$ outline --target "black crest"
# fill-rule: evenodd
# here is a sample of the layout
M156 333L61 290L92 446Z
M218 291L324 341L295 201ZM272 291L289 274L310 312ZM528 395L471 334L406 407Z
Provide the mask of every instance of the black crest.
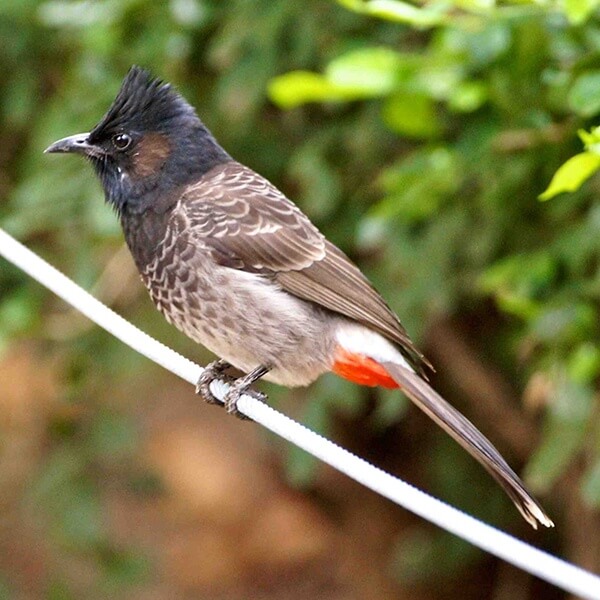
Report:
M137 66L133 66L126 75L119 91L111 106L101 121L90 133L90 140L94 140L108 133L113 133L123 130L158 131L164 131L174 126L175 122L198 120L194 110L181 95L174 90L171 85L153 77L147 70Z

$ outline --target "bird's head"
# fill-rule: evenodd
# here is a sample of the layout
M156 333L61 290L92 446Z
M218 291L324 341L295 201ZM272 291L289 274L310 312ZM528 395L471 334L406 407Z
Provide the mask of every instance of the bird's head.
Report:
M128 72L115 99L104 117L90 132L70 136L57 141L45 149L47 153L80 153L91 161L102 182L107 200L121 213L125 211L143 212L158 198L164 198L170 191L196 179L215 165L231 159L198 118L192 106L168 84L154 78L144 69L134 66Z

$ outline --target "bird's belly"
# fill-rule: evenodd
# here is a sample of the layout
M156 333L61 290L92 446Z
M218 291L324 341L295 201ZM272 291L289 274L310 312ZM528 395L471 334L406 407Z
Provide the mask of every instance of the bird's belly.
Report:
M189 337L199 343L243 372L248 372L259 365L269 366L272 370L263 378L290 387L308 385L324 372L332 369L335 339L330 323L316 306L293 296L282 290L273 282L258 275L221 267L214 267L209 274L196 271L169 283L169 277L144 279L154 303L169 321Z

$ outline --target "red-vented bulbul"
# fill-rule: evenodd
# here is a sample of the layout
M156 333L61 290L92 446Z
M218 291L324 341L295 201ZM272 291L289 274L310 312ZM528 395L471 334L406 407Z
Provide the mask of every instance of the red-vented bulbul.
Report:
M214 401L208 384L231 365L247 374L233 381L225 400L226 409L234 413L237 399L260 377L285 386L306 386L328 370L361 385L401 388L411 400L467 450L494 476L532 527L553 523L491 443L464 417L429 386L424 372L430 365L414 345L395 314L349 258L323 236L307 217L269 181L231 158L202 123L191 106L169 85L153 78L144 70L133 66L103 120L90 132L67 137L52 144L45 152L77 152L89 159L101 180L108 203L117 210L133 258L156 306L169 322L222 358L206 368L197 388L208 401Z

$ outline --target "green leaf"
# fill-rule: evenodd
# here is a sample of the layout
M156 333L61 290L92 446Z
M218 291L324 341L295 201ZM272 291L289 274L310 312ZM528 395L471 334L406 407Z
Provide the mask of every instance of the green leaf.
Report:
M543 193L537 197L541 200L547 200L563 192L571 192L576 190L593 174L600 168L600 155L587 151L576 155L565 162L557 171L554 175L548 187Z
M415 138L431 138L440 134L441 128L434 101L425 95L409 94L398 94L388 99L384 105L382 112L383 120L390 129L402 135Z
M295 71L274 78L269 82L267 92L270 99L276 104L285 109L291 109L306 103L315 102L341 102L357 100L383 95L389 91L386 85L382 85L382 80L375 77L366 78L362 83L358 83L358 77L354 75L355 84L340 84L329 80L322 75L306 71Z
M578 135L584 144L586 150L588 150L600 154L600 127L594 127L589 132L583 129L578 130Z
M388 20L397 22L410 24L416 27L427 28L442 24L446 21L445 16L440 11L416 7L411 4L397 0L372 0L367 4L369 15Z
M342 89L328 81L323 75L307 71L292 71L292 72L276 77L269 82L267 92L270 99L282 108L287 109L294 108L307 102L336 102L354 99L356 95L352 90Z
M427 28L442 24L446 22L446 17L441 10L420 8L408 3L397 0L371 0L367 1L351 0L336 0L348 9L359 13L395 22L410 24L418 28Z
M17 597L12 587L5 579L5 575L3 573L0 579L0 599L5 600L11 600ZM47 596L48 600L54 600L54 598ZM66 595L63 600L67 600ZM68 600L71 600L70 597Z
M394 89L398 82L399 71L402 64L402 56L389 48L381 47L366 48L350 52L330 62L326 69L326 77L329 82L339 88L352 89L369 96L375 96L387 94Z
M471 12L478 12L476 13L488 12L494 8L496 4L495 0L455 0L454 3L457 8Z
M586 342L579 345L571 354L567 366L569 376L575 381L581 383L591 383L600 373L600 349L594 344L590 342Z
M383 96L391 92L399 83L401 68L403 62L400 54L388 48L376 47L357 50L345 54L330 62L323 75L308 71L295 71L273 78L268 85L268 94L271 100L283 108L289 109L310 102L341 102Z
M581 116L586 117L590 117L600 112L600 70L595 70L586 72L577 77L570 90L568 96L569 107L575 112Z
M337 0L338 3L347 9L352 11L359 12L363 12L364 8L364 4L363 0Z
M487 87L485 83L477 81L466 81L460 83L454 87L448 100L448 105L450 109L454 111L467 113L472 112L478 109L487 101L488 95Z
M599 0L564 0L564 10L569 22L573 25L579 25L585 22L600 4Z

